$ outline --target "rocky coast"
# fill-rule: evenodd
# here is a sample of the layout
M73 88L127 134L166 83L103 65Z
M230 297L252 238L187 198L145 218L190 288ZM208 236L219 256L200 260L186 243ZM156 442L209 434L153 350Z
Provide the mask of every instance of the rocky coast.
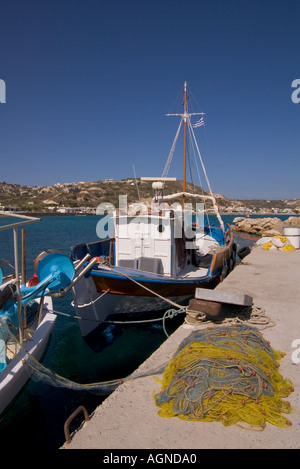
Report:
M260 236L274 236L283 234L284 228L289 227L300 227L300 217L296 217L291 216L287 220L283 221L276 217L256 218L240 217L236 217L233 221L232 230L239 232L243 232Z

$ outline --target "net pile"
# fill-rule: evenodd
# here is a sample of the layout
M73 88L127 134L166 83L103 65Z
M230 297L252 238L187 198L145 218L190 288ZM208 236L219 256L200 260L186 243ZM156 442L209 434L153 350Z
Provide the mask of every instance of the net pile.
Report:
M218 327L193 332L181 343L176 353L164 373L162 381L162 391L155 396L156 405L160 407L159 415L163 417L171 417L176 416L183 419L209 422L214 421L220 421L226 426L236 424L261 430L265 428L267 422L282 428L289 427L292 423L281 414L291 413L290 403L281 399L288 396L293 390L292 383L284 379L279 372L279 361L285 355L278 351L274 351L258 330L245 325L240 326Z

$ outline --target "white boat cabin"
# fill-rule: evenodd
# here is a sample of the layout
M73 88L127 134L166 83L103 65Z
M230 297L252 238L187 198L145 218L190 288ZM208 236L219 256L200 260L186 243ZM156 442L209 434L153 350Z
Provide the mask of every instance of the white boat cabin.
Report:
M182 216L174 216L174 210L165 210L162 215L148 214L144 214L136 216L118 215L114 215L115 246L114 257L116 266L131 268L162 275L167 276L177 277L179 273L185 266L187 261L186 240L182 235L183 231Z

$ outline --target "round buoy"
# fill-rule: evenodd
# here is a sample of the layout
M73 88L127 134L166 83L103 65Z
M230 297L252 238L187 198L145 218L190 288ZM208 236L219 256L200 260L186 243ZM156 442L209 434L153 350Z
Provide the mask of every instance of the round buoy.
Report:
M46 250L39 254L34 263L35 272L40 282L44 280L48 277L52 275L53 279L48 286L49 291L55 290L59 290L64 288L68 286L72 281L74 277L75 273L74 265L69 257L56 250Z

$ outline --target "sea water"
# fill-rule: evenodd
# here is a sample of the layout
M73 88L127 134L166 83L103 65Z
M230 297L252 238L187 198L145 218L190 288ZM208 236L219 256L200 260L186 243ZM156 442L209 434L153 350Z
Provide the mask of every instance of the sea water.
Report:
M110 326L92 348L82 337L72 304L71 291L63 298L54 300L54 309L57 313L56 324L42 364L57 374L80 384L100 382L124 378L131 373L157 349L166 338L162 322ZM68 388L51 386L41 380L30 380L18 397L0 418L0 439L2 448L13 449L22 447L44 449L58 449L64 442L64 423L73 411L80 405L84 405L90 415L106 396L97 395L87 391L75 391ZM26 226L26 269L28 278L34 274L34 260L39 253L47 249L56 249L69 256L71 246L82 243L97 241L96 226L99 218L95 216L50 216L41 218L39 222ZM0 259L13 263L12 233L0 232ZM174 319L168 319L165 326L168 334L172 333L185 319L179 315ZM255 237L248 236L244 238L239 236L235 239L239 248L254 244ZM12 269L7 263L2 261L4 274L12 273ZM223 217L224 223L231 223L235 216L227 215ZM7 224L9 219L0 219L0 225ZM289 216L278 216L284 220ZM75 429L79 422L74 420ZM216 221L212 216L212 223Z

